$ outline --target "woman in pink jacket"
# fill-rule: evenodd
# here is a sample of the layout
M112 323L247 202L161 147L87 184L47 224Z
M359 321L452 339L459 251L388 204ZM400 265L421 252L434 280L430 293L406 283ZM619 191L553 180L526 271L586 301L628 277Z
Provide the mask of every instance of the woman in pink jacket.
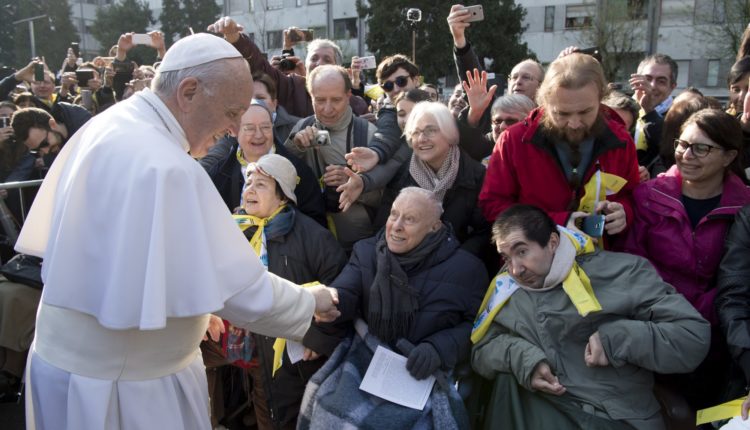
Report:
M742 129L736 119L720 110L704 109L693 114L682 126L679 138L674 140L676 164L665 173L639 186L634 193L634 220L625 247L626 251L648 258L666 281L671 284L711 323L713 328L712 351L695 374L701 374L704 366L712 372L720 372L726 369L726 347L718 341L722 337L718 331L714 302L716 292L715 277L722 254L725 235L739 209L750 202L750 188L746 187L741 178ZM694 407L709 406L702 403L714 401L716 393L707 385L694 385L704 399L692 399L688 391L688 397ZM720 387L721 377L714 375L704 381L708 384Z

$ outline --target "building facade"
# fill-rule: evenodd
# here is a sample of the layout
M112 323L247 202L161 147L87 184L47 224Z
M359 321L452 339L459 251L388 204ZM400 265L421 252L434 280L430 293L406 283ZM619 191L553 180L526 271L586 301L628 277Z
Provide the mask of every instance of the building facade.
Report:
M725 2L717 0L609 0L610 4L605 0L516 0L528 10L525 22L527 29L524 35L524 40L542 63L546 64L554 60L562 49L568 46L590 47L597 39L591 34L596 25L597 16L606 16L608 7L627 4L629 10L628 25L613 24L604 26L612 31L632 31L638 35L629 57L618 74L618 81L626 83L628 75L635 72L638 63L646 54L659 53L670 55L678 63L677 91L693 85L707 95L725 98L727 94L726 77L734 61L734 55L729 55L712 34L718 34L727 17L722 8Z

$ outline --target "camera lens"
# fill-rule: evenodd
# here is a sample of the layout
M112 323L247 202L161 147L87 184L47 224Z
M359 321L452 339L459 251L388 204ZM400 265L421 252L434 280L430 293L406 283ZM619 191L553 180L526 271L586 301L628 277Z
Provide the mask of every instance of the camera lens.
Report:
M279 69L283 71L290 71L295 69L296 65L293 61L286 58L282 58L279 64Z

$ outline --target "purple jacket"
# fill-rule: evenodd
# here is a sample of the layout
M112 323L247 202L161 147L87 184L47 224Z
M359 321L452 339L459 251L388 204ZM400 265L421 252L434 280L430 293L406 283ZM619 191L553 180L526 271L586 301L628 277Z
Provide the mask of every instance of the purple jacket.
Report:
M675 164L665 173L652 180L638 186L634 192L634 221L625 244L625 251L648 258L666 282L672 284L714 327L718 322L714 308L714 298L716 294L715 276L722 256L725 236L736 214L742 206L750 203L750 189L733 173L727 173L719 205L699 222L694 231L681 200L681 176Z

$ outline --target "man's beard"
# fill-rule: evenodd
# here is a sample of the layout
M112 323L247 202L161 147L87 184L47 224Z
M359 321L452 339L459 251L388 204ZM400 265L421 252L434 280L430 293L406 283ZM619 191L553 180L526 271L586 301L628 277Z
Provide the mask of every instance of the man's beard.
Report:
M545 135L553 139L553 140L566 142L571 145L577 145L591 137L596 137L600 136L606 125L600 112L591 127L582 127L575 130L565 127L561 127L554 123L550 116L544 111L541 121L542 129Z

